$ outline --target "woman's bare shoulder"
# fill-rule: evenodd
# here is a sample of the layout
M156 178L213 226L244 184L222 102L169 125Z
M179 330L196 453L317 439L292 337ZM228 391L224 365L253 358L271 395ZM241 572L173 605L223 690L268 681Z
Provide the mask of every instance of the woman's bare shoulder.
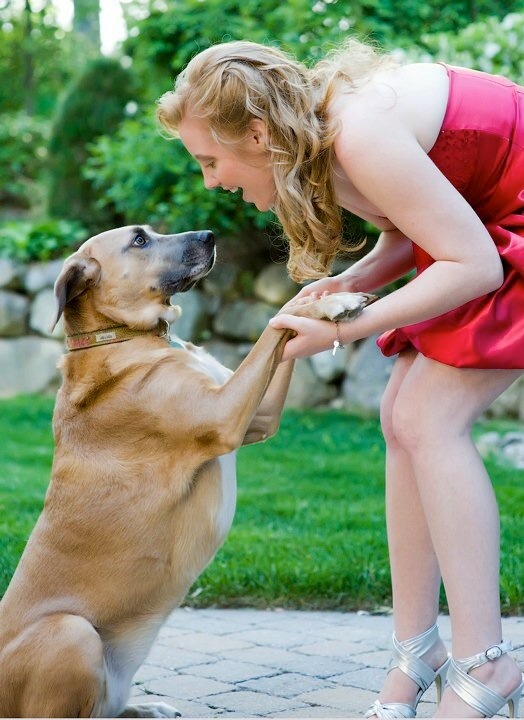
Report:
M375 131L381 138L385 132L405 132L413 136L426 152L431 149L441 128L447 105L449 90L449 80L445 67L435 63L418 63L390 68L377 72L362 86L354 90L341 89L330 106L331 117L339 124L340 131L335 142L339 147L347 142L357 144L363 139L372 137Z

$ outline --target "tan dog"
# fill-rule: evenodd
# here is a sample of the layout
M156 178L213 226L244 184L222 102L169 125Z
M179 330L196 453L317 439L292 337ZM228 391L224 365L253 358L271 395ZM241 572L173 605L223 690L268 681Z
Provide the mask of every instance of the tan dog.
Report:
M174 717L177 711L164 704L126 706L133 676L148 653L160 627L222 544L234 516L236 488L234 450L243 444L262 440L276 432L291 372L291 363L278 364L288 333L268 327L234 375L201 349L185 342L181 348L171 348L165 335L165 324L176 319L179 310L169 304L170 295L187 289L210 270L214 260L214 239L209 231L160 236L148 228L126 227L90 238L66 263L55 287L59 318L63 312L70 351L61 361L63 384L57 395L53 424L56 446L52 477L43 509L0 607L0 717ZM335 315L353 313L367 302L364 295L320 300L323 315L335 304Z

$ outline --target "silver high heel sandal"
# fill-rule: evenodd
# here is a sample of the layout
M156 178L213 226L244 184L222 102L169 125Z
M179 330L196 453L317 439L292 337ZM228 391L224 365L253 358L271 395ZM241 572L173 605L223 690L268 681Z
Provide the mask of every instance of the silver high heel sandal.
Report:
M495 716L507 703L511 719L518 717L519 702L524 686L524 679L516 689L505 698L474 678L469 676L470 671L486 663L497 659L512 649L511 642L503 642L492 646L485 651L476 655L460 660L452 658L448 674L448 685L463 701L485 717Z
M415 682L419 687L414 704L410 705L406 703L388 702L383 703L377 699L365 714L365 719L375 716L380 720L394 720L400 718L414 718L416 714L416 708L422 696L435 681L437 693L437 699L439 703L445 682L447 672L450 662L450 657L435 671L419 658L434 646L439 639L438 626L435 624L425 632L413 638L400 642L393 634L393 655L388 672L397 667Z

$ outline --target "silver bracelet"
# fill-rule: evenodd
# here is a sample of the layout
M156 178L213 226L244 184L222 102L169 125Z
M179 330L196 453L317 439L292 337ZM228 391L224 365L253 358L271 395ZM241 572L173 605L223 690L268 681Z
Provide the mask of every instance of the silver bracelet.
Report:
M333 347L332 354L334 357L338 349L344 349L344 345L342 343L339 332L339 322L335 320L336 332L336 337L334 341L333 342Z

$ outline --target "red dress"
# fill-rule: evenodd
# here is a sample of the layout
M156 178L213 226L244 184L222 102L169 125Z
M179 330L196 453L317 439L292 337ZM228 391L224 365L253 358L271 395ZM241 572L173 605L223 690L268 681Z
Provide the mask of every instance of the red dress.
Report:
M412 346L427 357L455 367L524 369L524 88L498 76L446 66L450 80L449 100L440 135L428 156L475 210L491 235L501 257L504 270L504 284L497 290L432 319L386 332L379 337L377 342L384 355L390 356ZM417 275L435 261L418 246L413 244Z

